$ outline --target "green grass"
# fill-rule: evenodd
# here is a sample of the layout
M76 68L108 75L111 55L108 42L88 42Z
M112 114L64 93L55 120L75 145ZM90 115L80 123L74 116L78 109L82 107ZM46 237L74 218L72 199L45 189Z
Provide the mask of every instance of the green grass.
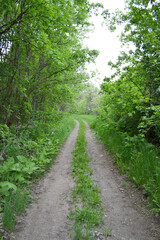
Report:
M4 205L4 210L2 218L3 223L3 227L6 229L11 231L15 229L16 217L16 216L22 212L24 212L28 201L28 192L22 190L18 188L16 192L12 193L12 194L5 198Z
M101 204L102 202L99 193L100 191L91 178L92 170L88 164L90 160L87 155L86 149L85 130L85 125L80 119L80 126L79 133L73 153L73 162L71 166L73 178L75 179L76 185L73 191L73 198L75 202L81 202L82 207L75 207L75 210L69 214L69 218L74 219L75 223L74 228L74 235L73 240L89 239L93 239L93 230L102 223L103 211Z
M76 122L75 124L74 117L72 116L67 116L61 120L59 124L56 125L55 129L54 138L59 141L59 145L62 145L65 141L69 135L72 130L75 126Z
M138 136L130 137L125 133L119 132L115 130L109 130L103 121L99 121L98 118L94 123L92 122L91 126L96 132L98 136L101 140L107 147L111 154L115 155L115 162L117 163L117 167L120 169L120 173L128 173L128 178L135 182L137 187L145 189L147 195L151 203L151 206L154 212L160 212L160 152L158 148L151 144L146 142L146 141Z
M75 114L77 115L73 115L74 118L78 120L85 120L89 125L93 125L91 124L94 123L96 120L97 116L95 115L81 115Z

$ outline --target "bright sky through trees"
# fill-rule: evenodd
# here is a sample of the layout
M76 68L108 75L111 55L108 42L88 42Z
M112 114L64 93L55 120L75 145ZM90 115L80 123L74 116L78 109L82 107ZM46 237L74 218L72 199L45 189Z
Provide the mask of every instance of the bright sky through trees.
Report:
M95 85L99 85L102 81L105 76L110 76L113 72L107 64L109 60L114 62L117 58L121 50L121 43L118 37L123 29L123 27L119 25L116 31L111 33L108 29L108 27L104 24L104 20L102 16L96 16L93 14L91 21L94 25L94 31L93 31L87 34L87 39L84 40L84 44L88 46L91 49L96 49L100 51L100 53L97 59L96 60L95 65L94 63L87 65L88 72L89 71L94 71L98 70L99 74L95 76L95 80L92 81L96 81ZM114 0L110 1L106 0L99 0L98 2L102 3L104 5L104 9L109 9L112 13L115 9L119 8L121 10L123 10L125 6L124 4L124 0ZM92 0L90 0L91 3L95 3L98 1ZM97 81L97 77L99 78Z

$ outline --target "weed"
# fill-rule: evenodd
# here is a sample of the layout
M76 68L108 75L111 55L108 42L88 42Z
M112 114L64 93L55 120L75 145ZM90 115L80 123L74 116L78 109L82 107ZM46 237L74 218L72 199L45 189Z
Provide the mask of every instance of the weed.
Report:
M20 190L22 189L18 189L17 191L11 194L7 197L5 199L4 207L4 211L2 219L3 225L4 228L9 230L12 231L15 227L16 215L17 215L25 210L26 205L28 200L28 192L22 191Z
M75 236L74 234L73 240L81 240L83 236L82 230L81 225L80 227L77 223L74 228Z
M130 185L126 183L122 183L121 186L122 188L126 189L130 188Z
M15 213L18 214L24 211L28 201L28 192L22 192L20 191L22 190L18 189L13 200L14 203Z
M105 228L107 229L103 229L104 236L107 238L110 234L112 232L112 228L108 229L110 228Z
M4 207L4 211L2 219L3 225L4 228L10 230L10 231L14 230L15 226L15 214L13 209L13 205L11 199L7 199L7 201L5 203Z

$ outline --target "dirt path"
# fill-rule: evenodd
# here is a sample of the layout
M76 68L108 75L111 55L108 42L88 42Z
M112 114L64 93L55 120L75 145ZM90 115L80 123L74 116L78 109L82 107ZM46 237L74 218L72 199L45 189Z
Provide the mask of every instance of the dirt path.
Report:
M130 189L131 188L125 189L121 186L124 181L124 177L120 176L117 171L113 166L113 159L106 153L103 145L98 143L87 124L86 125L86 136L88 144L87 147L88 153L92 160L90 164L93 170L93 178L101 190L101 194L104 207L105 220L105 225L113 229L109 237L105 238L104 235L95 238L98 240L104 239L111 240L160 240L157 230L158 226L157 222L152 218L146 215L142 214L143 210L146 214L146 207L139 206L141 202L139 197L143 196L136 191L138 190ZM78 133L79 123L77 122L75 128L67 140L60 152L60 153L50 171L44 179L40 181L39 186L36 188L39 193L37 203L33 203L29 208L23 224L20 224L14 236L9 239L24 240L70 240L69 234L72 230L72 226L68 224L67 216L71 207L70 190L73 188L74 184L71 174L70 166L72 159L72 153Z
M23 224L24 228L20 229L12 239L21 240L67 240L71 238L69 238L70 226L66 224L67 220L67 216L69 212L69 205L67 200L70 190L73 186L73 181L71 175L70 165L72 160L72 153L78 133L79 124L77 121L76 126L62 148L59 155L56 160L55 164L52 166L51 170L41 184L39 198L38 202L33 204L28 210L27 215Z
M89 157L92 158L91 166L93 170L93 178L101 190L102 200L103 201L105 217L104 220L107 226L111 225L112 230L111 235L106 239L111 240L160 240L160 235L154 230L158 229L158 225L153 219L143 215L141 211L145 210L136 204L137 202L140 203L140 195L132 189L123 189L121 185L124 181L124 177L118 175L116 170L114 170L113 165L113 161L111 157L105 152L105 148L102 144L98 144L93 134L89 128L87 123L86 125L87 129L86 131L87 147Z

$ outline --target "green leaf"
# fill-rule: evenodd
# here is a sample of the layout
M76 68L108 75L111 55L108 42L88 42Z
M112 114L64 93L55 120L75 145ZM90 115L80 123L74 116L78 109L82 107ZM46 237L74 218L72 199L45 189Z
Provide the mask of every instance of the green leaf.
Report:
M6 196L8 196L11 190L17 190L17 189L16 185L7 181L3 181L5 182L1 182L0 185L0 194Z

